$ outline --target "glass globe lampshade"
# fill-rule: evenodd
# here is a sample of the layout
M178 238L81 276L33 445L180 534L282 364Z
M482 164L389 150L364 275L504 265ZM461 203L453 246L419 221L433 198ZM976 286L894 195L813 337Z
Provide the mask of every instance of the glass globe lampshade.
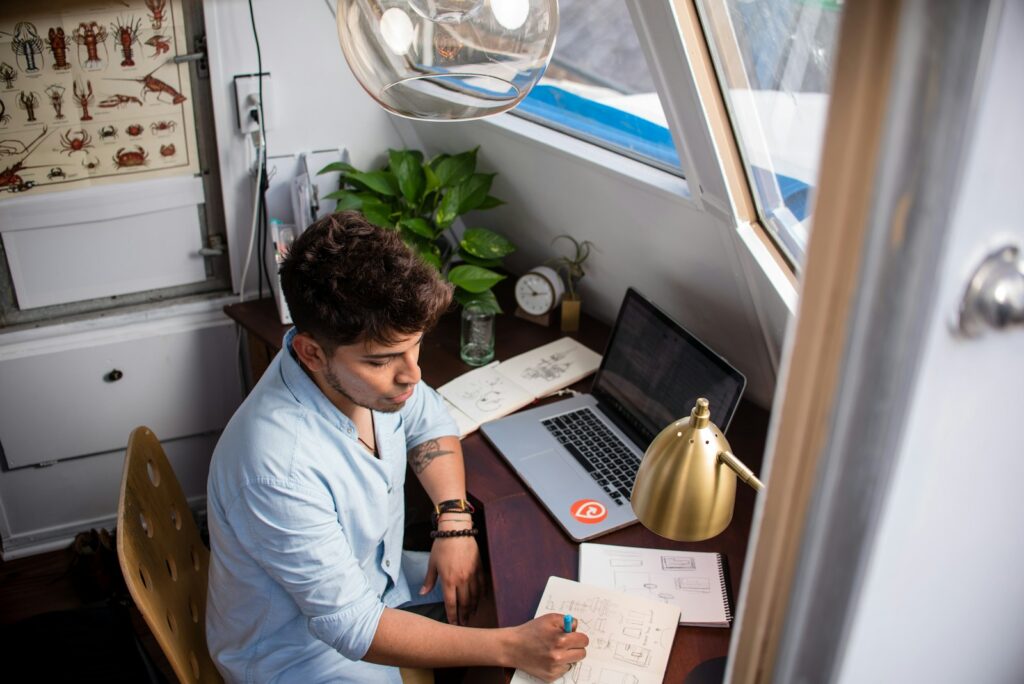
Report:
M338 0L337 22L339 38L346 61L362 87L385 109L409 119L444 121L476 119L506 111L519 103L542 77L553 51L558 28L558 0Z

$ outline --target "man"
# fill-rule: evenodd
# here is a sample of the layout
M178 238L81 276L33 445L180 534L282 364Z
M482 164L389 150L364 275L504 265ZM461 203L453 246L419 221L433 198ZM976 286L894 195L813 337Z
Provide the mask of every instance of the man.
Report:
M282 286L295 327L285 336L283 348L225 429L212 458L208 487L208 516L212 549L207 610L207 634L211 654L228 681L343 682L400 682L398 666L439 667L494 665L521 668L548 681L562 675L585 655L586 635L562 632L561 615L548 615L507 630L463 627L482 590L482 574L471 509L465 502L464 468L457 429L436 392L421 382L418 358L422 338L450 304L450 286L406 247L396 233L378 229L352 211L319 220L295 241L281 270ZM407 462L439 510L430 556L403 552L404 503L403 488ZM448 624L422 616L422 604L443 599Z

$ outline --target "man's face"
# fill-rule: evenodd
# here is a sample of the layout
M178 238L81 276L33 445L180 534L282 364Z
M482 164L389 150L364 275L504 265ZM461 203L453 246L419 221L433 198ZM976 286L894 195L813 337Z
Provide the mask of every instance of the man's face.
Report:
M334 391L354 405L382 412L394 412L400 410L411 396L415 385L421 377L418 361L422 333L417 333L401 337L397 343L389 345L372 342L361 342L336 348L321 373L324 382Z

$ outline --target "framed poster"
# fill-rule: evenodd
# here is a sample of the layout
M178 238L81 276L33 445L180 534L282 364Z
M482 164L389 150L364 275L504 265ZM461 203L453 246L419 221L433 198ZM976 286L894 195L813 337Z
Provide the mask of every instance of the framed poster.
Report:
M36 193L170 175L195 174L199 170L188 64L175 64L174 57L187 52L181 0L122 0L118 2L38 0L33 2L7 3L0 11L0 200L24 193Z

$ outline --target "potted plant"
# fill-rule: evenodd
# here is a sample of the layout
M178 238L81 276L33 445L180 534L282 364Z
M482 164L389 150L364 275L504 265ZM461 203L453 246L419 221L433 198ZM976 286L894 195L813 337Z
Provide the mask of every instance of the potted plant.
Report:
M569 240L572 244L573 250L572 254L559 257L549 262L563 276L566 286L566 291L561 304L561 329L565 332L572 332L578 330L579 326L581 303L577 289L578 282L585 276L583 265L590 255L593 244L586 240L580 242L568 234L558 235L552 242L552 246L560 239Z
M326 197L337 200L337 211L358 210L372 223L381 227L399 231L404 241L426 261L436 267L456 287L454 297L463 307L473 302L492 314L502 311L491 288L507 276L495 270L502 267L503 258L515 250L515 246L502 235L481 227L466 228L460 240L456 240L453 230L454 219L467 212L497 207L505 202L489 194L495 174L477 173L476 168L477 148L456 155L441 154L426 162L422 151L389 149L387 164L375 171L365 172L343 162L332 163L319 172L339 171L341 175L340 189Z

